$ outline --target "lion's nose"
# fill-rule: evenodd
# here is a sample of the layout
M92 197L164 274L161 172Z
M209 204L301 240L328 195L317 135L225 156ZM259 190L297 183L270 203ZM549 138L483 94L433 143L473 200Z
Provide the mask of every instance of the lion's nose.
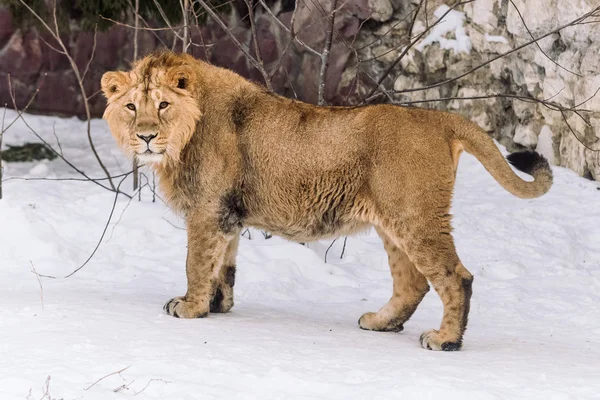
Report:
M151 140L155 138L157 135L158 134L143 135L137 134L137 136L148 144L149 144Z

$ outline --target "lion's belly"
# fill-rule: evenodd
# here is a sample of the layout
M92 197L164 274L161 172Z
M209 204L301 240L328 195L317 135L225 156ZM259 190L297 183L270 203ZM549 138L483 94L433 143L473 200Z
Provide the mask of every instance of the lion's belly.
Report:
M257 228L293 241L302 242L308 242L321 239L333 238L341 236L354 234L366 229L370 226L366 223L354 221L332 225L325 225L321 222L307 218L306 221L297 221L293 223L286 223L283 221L259 221L250 219L246 225Z

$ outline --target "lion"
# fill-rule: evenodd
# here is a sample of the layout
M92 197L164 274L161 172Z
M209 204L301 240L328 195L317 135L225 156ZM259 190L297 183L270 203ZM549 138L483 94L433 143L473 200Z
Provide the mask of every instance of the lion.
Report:
M373 226L384 242L393 281L392 298L378 311L363 313L357 324L364 330L400 332L432 285L443 301L443 316L440 327L421 334L420 343L425 349L449 351L461 350L469 312L473 275L463 266L455 250L449 212L459 157L464 150L474 155L505 190L521 198L535 198L546 193L552 185L552 173L546 158L533 151L513 153L506 158L515 168L534 177L533 181L522 180L513 170L486 132L461 116L439 111L382 104L354 107L318 106L279 96L233 72L196 59L189 55L164 52L149 55L135 63L129 72L105 72L100 83L108 102L104 115L111 132L124 152L155 170L168 205L185 218L187 230L187 294L167 301L164 311L177 318L201 318L232 309L238 243L241 229L251 226L299 242L350 235Z

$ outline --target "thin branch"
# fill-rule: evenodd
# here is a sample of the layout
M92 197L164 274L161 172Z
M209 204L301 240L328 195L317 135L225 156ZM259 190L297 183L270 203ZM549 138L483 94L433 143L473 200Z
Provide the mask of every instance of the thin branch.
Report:
M139 0L135 0L134 17L134 22L135 26L134 33L133 62L137 61L139 53L138 28L139 30ZM139 185L139 167L137 158L134 156L132 161L133 175L133 190L136 191Z
M348 236L347 235L344 239L344 241L342 251L340 255L340 259L342 259L345 253L347 241L348 240Z
M330 13L327 19L328 25L326 36L326 40L324 46L323 52L321 54L321 66L319 75L318 98L318 105L325 105L325 83L326 73L329 62L335 21L336 9L338 0L333 0Z
M187 53L189 49L190 45L190 37L189 24L188 20L189 16L188 9L189 11L189 0L180 0L180 4L182 11L184 27L183 27L182 50L183 53Z
M198 2L211 17L226 33L234 43L243 53L248 59L254 67L261 71L261 66L254 57L252 57L247 46L243 45L239 41L217 14L213 10L204 0L197 0Z
M56 0L54 0L52 9L53 15L53 21L55 26L55 30L52 30L48 25L30 6L26 4L24 0L19 0L21 4L25 6L40 22L45 27L58 43L69 63L77 79L80 91L84 100L83 102L87 120L87 134L91 149L98 163L108 178L110 174L98 154L95 147L91 134L91 112L89 104L87 100L86 92L81 75L73 57L69 53L63 41L60 37L58 26L58 21L56 13ZM108 182L113 191L116 190L113 182L109 178Z
M100 378L88 387L83 390L86 391L87 391L100 382L105 379L111 376L120 374L132 366L128 366L116 372L113 372Z
M541 47L537 41L535 43L537 47L544 56L553 63L560 68L574 75L579 77L583 77L582 75L572 71L561 65L556 61L551 58ZM523 25L527 31L531 39L534 39L534 37L527 25L524 18L521 13L519 9L516 5L513 0L509 0L515 9L520 18Z
M40 274L38 274L32 261L29 261L31 266L31 268L30 272L32 272L36 277L37 278L40 289L40 298L42 306L42 310L44 310L44 301L43 286L41 281Z
M82 178L59 178L37 177L33 177L29 178L23 177L9 177L11 178L4 179L3 182L14 180L34 181L38 180L57 181L81 181L85 182L92 181L99 181L108 180L108 177L96 178L88 178L90 177ZM116 175L109 177L112 179L123 177L133 173L133 171L129 171L129 172Z
M456 81L478 70L499 59L518 51L547 37L559 32L565 28L581 24L584 21L591 16L600 11L600 7L596 7L595 9L567 23L523 44L496 56L471 69L464 73L452 78L446 79L430 85L398 91L394 93L405 93L428 90L434 88Z
M121 180L118 185L116 190L114 199L109 216L105 225L102 233L94 249L90 255L84 263L70 273L61 278L68 278L76 273L88 264L95 254L100 246L105 235L107 231L109 225L112 219L116 206L119 194L123 194L120 190L121 185L129 174L126 174ZM57 279L57 276L39 275L46 278Z
M134 389L135 394L133 395L136 396L144 391L149 386L151 382L159 381L164 383L167 384L172 382L168 381L162 379L152 378L154 379L150 379L144 387L144 388L139 391L135 392L135 390Z
M575 137L577 141L587 149L593 152L600 152L600 148L596 149L594 149L590 147L580 139L579 135L571 125L568 121L564 111L560 111L563 119L565 123L574 137Z
M457 2L451 7L433 24L415 37L405 48L401 54L397 57L395 61L390 64L381 77L377 80L376 85L366 96L367 99L372 96L380 87L380 86L387 77L396 66L406 55L411 48L423 37L432 29L436 26L443 21L444 17L455 9L459 6L473 2L475 0L466 0L468 1Z
M157 0L153 0L154 3L164 21L167 25L172 31L174 33L175 37L183 41L183 39L178 33L171 25L169 20L165 13L160 4Z
M324 257L324 262L327 263L327 259L328 253L332 247L338 239L339 238L335 238L328 247L325 252Z
M289 28L274 14L263 0L258 0L261 5L267 12L283 29L291 35L291 42L295 41L298 43L312 54L320 57L322 54L301 40L294 31L294 23L298 5L298 1L295 2L295 7L291 17L290 28Z
M269 74L268 75L265 69L262 54L258 40L256 29L256 25L254 15L254 7L253 0L244 0L248 8L248 15L250 23L250 27L255 49L256 59L259 66L259 70L262 75L268 90L272 92L273 90Z
M23 116L23 113L19 113L18 116L29 130L50 150L58 157L60 158L68 165L78 173L99 186L112 192L118 191L116 189L112 189L100 183L96 180L93 180L86 175L83 171L78 168L61 154L57 151L43 138L30 126ZM16 100L14 94L12 90L12 85L10 75L7 78L8 81L9 91L14 108L17 109ZM111 175L107 175L105 179L112 183L110 176ZM127 196L124 192L123 194Z
M0 200L2 199L3 195L2 185L3 179L2 181L3 173L3 165L2 150L3 136L5 131L4 127L5 123L6 112L7 108L5 103L1 125L0 136Z
M93 44L92 51L89 59L87 63L84 71L82 75L82 80L85 80L85 78L89 70L89 68L93 59L95 55L97 44L97 33L98 25L96 24L94 29Z

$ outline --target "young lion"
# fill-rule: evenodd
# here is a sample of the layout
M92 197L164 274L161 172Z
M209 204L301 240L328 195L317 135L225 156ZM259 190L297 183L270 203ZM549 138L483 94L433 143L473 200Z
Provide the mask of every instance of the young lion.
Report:
M507 158L516 168L533 176L535 181L526 182L515 174L488 135L473 123L449 113L388 105L357 107L320 107L278 96L228 70L218 68L185 54L163 53L150 55L136 63L130 72L107 72L102 78L102 89L109 101L104 116L122 150L154 168L170 206L186 218L188 238L187 271L188 289L185 296L173 298L163 307L168 314L182 318L206 317L210 312L228 312L233 305L235 261L240 231L245 226L257 227L292 240L306 241L351 234L373 225L384 242L393 278L393 296L379 311L363 314L358 323L363 330L401 331L432 284L444 303L444 315L439 329L426 332L419 338L423 347L432 350L459 351L467 323L473 277L457 257L451 231L449 211L459 156L463 150L475 155L493 177L509 192L521 198L535 198L547 192L552 184L552 173L546 159L534 152L514 153Z

